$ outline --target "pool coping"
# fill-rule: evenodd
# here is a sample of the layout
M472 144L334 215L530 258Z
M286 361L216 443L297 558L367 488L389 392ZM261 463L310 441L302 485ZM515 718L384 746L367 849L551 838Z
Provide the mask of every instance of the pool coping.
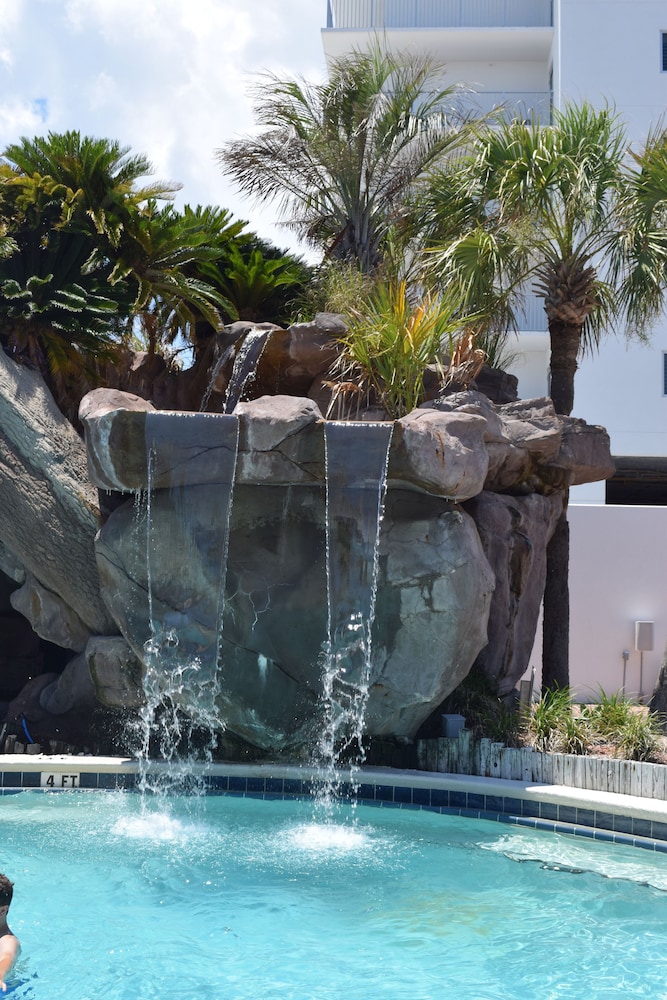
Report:
M355 772L353 785L348 771L335 772L343 796L374 807L418 809L497 821L503 823L634 846L667 853L667 801L617 793L511 779L365 766ZM140 761L127 758L36 754L0 755L0 795L34 788L46 791L136 789L141 772ZM321 772L312 767L270 763L242 764L225 762L198 766L206 793L272 798L309 797L313 785L321 780ZM167 771L169 764L152 760L147 766L148 775Z

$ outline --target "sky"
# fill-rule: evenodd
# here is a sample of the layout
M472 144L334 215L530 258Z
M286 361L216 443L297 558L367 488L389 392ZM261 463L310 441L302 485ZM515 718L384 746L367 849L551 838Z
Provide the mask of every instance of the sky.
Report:
M20 138L70 130L115 140L150 159L156 179L181 183L175 204L214 205L229 209L237 219L247 220L251 229L279 246L306 253L288 230L279 226L277 208L256 205L240 195L215 160L215 150L253 129L251 86L265 71L317 80L324 78L324 60L320 31L326 21L326 0L0 0L0 151Z

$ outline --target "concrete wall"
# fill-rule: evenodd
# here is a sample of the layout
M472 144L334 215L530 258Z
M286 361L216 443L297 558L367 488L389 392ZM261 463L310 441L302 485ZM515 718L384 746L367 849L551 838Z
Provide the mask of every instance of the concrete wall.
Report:
M609 694L623 687L624 649L629 652L625 675L627 694L634 697L640 694L640 667L644 696L650 695L656 682L667 639L667 507L605 506L583 505L569 508L571 539L570 566L570 679L578 700L587 700L600 686ZM654 621L654 650L641 653L635 649L635 621ZM536 667L536 682L540 683L541 645L541 622L530 664Z

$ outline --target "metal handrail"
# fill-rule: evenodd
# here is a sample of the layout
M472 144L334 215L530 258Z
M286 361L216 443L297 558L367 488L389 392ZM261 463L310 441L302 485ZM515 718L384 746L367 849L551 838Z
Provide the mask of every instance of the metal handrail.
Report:
M327 28L344 29L352 28L378 30L389 28L505 27L553 27L553 0L327 0Z

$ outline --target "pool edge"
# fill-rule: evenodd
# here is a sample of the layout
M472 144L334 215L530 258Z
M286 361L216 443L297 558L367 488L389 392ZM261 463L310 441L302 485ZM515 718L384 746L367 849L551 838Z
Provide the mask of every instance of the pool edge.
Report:
M667 853L667 801L558 785L497 778L373 767L356 770L353 784L347 771L338 773L344 796L374 807L419 809L468 816L615 843L621 843ZM139 761L126 758L33 754L0 755L0 795L36 788L47 791L135 789L140 770ZM243 764L225 762L198 766L207 793L279 798L308 795L319 776L316 768L275 763ZM148 772L163 771L169 766L162 762L150 762Z

